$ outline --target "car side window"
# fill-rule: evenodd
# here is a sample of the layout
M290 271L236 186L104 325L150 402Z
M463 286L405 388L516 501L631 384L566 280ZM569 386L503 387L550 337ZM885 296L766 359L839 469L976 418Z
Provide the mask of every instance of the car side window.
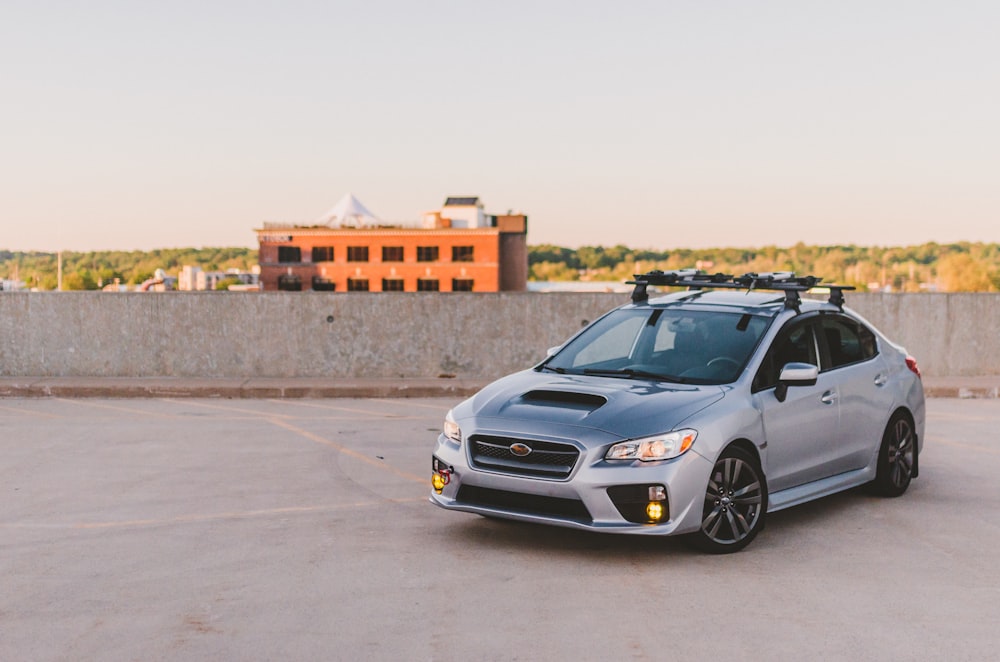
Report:
M773 387L777 385L782 368L788 363L797 362L819 366L815 337L813 331L814 325L811 321L804 321L790 324L781 330L768 350L756 375L752 387L753 392Z
M852 319L836 316L824 316L819 323L829 362L823 369L834 369L869 359L876 355L877 349L874 334L870 329Z

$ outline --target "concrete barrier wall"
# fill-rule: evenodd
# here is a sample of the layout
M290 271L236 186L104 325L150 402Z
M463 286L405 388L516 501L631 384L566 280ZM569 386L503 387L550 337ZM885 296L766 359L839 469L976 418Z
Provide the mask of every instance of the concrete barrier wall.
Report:
M533 364L587 322L629 299L626 294L535 293L453 294L379 293L120 293L76 292L68 293L3 293L0 297L0 376L348 377L401 378L452 376L490 379ZM1000 294L853 294L848 293L848 304L917 357L925 374L937 376L1000 375Z

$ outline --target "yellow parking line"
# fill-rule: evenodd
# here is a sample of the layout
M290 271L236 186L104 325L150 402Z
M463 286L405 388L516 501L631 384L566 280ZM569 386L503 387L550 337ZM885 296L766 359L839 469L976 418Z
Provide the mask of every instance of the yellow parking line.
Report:
M275 425L300 435L314 442L328 446L342 453L385 471L387 471L405 479L422 484L426 484L428 479L398 469L382 461L371 458L354 450L284 421L269 417L268 421Z
M309 407L332 411L341 411L378 417L389 418L396 420L410 418L367 409L356 408L327 404L320 404L308 402L294 401L289 402L284 400L273 399L272 402L295 405L303 407Z
M386 499L346 504L285 507L244 511L234 511L218 513L184 515L173 517L100 522L84 522L68 524L34 523L0 523L0 528L11 528L28 529L32 528L51 529L76 529L83 530L125 528L193 523L211 521L241 519L281 515L323 512L381 506L387 502L398 504L426 501L425 497L402 499Z
M269 402L279 403L283 405L317 409L328 412L342 411L354 414L365 414L365 417L353 416L345 416L333 414L326 417L320 417L324 420L370 420L373 418L383 418L390 419L394 421L409 420L424 420L428 417L424 415L405 416L390 414L359 409L355 409L331 405L319 404L294 400L283 400L273 399ZM315 420L319 417L310 417Z
M184 404L215 410L223 411L231 413L240 413L252 415L256 417L273 417L277 416L284 417L291 417L291 414L283 414L270 412L266 412L234 406L224 406L189 400ZM172 402L173 399L163 398L164 401Z
M407 402L405 406L410 407L432 409L436 411L445 413L451 408L446 405L435 405ZM389 404L393 404L397 401L386 399L372 399L373 402L380 402ZM460 402L463 398L458 397L453 401Z
M87 399L56 398L59 402L67 403L94 408L151 416L151 417L168 418L173 419L178 417L172 414L167 414L120 406L105 404Z
M9 411L18 414L27 414L46 418L59 419L66 418L65 416L32 410L0 405L0 410Z

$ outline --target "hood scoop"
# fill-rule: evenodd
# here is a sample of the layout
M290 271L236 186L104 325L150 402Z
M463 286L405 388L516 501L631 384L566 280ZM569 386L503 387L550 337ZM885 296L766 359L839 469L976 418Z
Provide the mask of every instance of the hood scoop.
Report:
M533 390L523 394L520 398L521 402L525 404L544 405L586 411L593 411L607 403L607 398L603 396L594 394L559 390Z

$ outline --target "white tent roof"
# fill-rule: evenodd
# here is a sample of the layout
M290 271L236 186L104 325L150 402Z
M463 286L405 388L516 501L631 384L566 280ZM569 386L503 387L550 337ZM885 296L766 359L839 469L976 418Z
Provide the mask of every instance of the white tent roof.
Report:
M362 227L380 220L373 214L352 194L348 193L332 208L317 220L317 224L324 224L334 227Z

